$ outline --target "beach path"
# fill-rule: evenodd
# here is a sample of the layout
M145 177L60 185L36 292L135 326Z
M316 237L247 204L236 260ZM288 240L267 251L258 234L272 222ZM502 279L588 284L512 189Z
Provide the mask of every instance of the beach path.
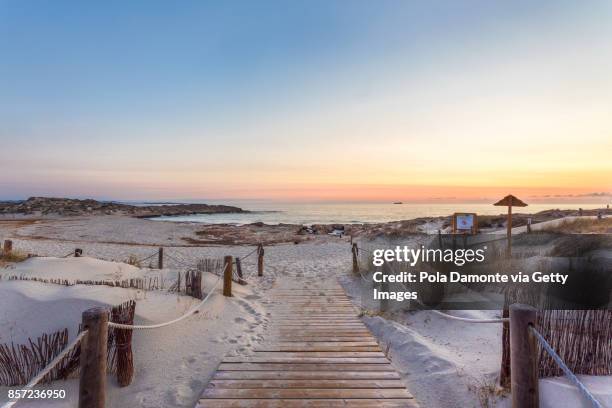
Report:
M401 380L399 375L382 351L375 338L357 316L357 311L338 283L295 278L281 287L273 289L269 292L273 300L270 313L271 324L264 342L249 355L224 358L202 395L196 407L419 407Z

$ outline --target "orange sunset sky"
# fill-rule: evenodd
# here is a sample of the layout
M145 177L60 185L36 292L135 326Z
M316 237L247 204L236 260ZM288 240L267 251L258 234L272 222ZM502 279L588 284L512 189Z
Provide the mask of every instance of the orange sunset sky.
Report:
M608 203L612 189L612 24L612 2L401 2L349 2L310 1L289 3L209 2L43 5L4 1L0 6L0 52L3 58L0 75L0 200L45 195L114 199L245 198L286 200L447 201L487 201L511 192L532 201Z

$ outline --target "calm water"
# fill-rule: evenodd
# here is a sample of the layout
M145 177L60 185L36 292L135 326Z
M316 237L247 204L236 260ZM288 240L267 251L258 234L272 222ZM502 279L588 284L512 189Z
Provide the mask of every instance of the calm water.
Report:
M402 204L380 203L307 203L235 200L217 201L209 200L205 203L233 205L253 212L241 214L204 214L185 216L161 217L154 219L161 221L183 221L216 224L220 223L239 224L237 225L259 222L270 224L288 223L295 224L371 223L403 220L429 216L445 216L457 212L474 212L484 215L494 215L506 212L505 207L496 207L490 204ZM531 213L554 208L567 209L577 209L602 208L602 204L577 204L573 203L549 204L531 204L527 207L519 210Z

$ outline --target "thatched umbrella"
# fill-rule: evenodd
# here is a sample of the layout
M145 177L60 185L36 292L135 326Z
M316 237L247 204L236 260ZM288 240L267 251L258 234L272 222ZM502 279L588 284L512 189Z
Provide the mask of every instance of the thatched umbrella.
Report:
M493 205L498 206L508 206L507 229L507 234L508 244L507 256L510 257L511 255L511 251L512 217L512 207L525 207L528 205L513 195L508 195Z

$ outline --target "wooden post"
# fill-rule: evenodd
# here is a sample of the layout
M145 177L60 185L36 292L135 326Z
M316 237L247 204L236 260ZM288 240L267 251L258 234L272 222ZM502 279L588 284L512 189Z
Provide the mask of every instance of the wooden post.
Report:
M247 283L248 282L244 279L242 269L241 263L241 259L237 257L235 259L236 267L236 271L239 278L238 281L238 283L242 285L246 285Z
M163 269L164 263L163 265L164 251L163 247L160 247L158 251L158 269Z
M381 297L380 302L380 311L383 312L387 311L388 309L389 304L389 300L384 298L385 297ZM381 273L382 271L383 276L387 276L390 275L390 267L389 265L386 261L382 266ZM385 278L384 280L380 285L380 291L383 292L388 292L389 290L389 284Z
M353 273L359 273L358 254L358 248L356 243L353 243L352 248L352 263Z
M502 353L500 373L500 386L506 389L510 390L510 375L511 371L510 362L510 352L509 348L510 340L510 327L508 321L504 321L502 324ZM507 305L505 303L502 313L502 318L509 318L509 310Z
M512 243L511 245L512 237L512 207L510 204L508 207L507 228L507 258L511 258L511 249Z
M74 257L81 257L83 253L82 249L78 248L75 248L74 255Z
M530 216L527 220L527 233L531 233L532 231L531 227L532 219Z
M263 276L264 266L264 249L263 244L258 244L258 252L257 250L258 256L258 276L261 277Z
M532 306L521 304L512 304L510 307L510 341L511 379L512 408L538 408L539 404L538 379L537 371L538 365L538 357L535 337L531 334L530 327L535 326L536 320L536 311Z
M6 240L4 241L3 254L5 255L9 255L12 251L13 244L11 240Z
M225 264L224 275L223 295L228 297L232 297L232 283L233 261L233 256L225 256L224 259Z
M235 261L236 263L236 269L238 277L242 279L243 278L243 274L241 265L241 261L240 258L236 257Z
M87 334L83 339L81 344L80 367L79 398L78 408L104 408L105 404L105 393L107 361L108 321L109 314L107 309L99 307L85 310L82 315L82 324L83 330L87 330Z

